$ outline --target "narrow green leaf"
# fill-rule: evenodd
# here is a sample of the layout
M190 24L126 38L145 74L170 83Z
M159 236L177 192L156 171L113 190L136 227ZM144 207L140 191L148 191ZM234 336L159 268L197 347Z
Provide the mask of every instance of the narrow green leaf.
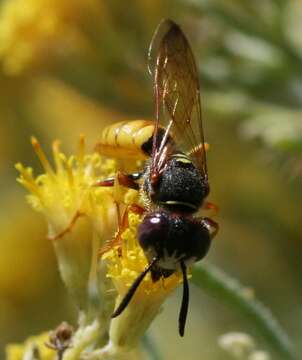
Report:
M195 285L221 301L222 302L229 305L237 311L241 313L248 318L258 331L270 344L274 350L280 354L284 360L292 360L296 359L291 342L288 336L276 319L273 316L270 310L264 306L261 302L248 292L246 287L242 286L238 281L230 277L214 266L204 262L205 263L194 266L192 272L192 280Z

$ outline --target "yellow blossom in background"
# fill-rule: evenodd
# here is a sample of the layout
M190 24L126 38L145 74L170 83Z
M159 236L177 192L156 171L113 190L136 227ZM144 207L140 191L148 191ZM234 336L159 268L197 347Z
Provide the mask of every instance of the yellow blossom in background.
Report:
M30 87L32 100L29 106L31 124L36 130L40 134L46 139L51 139L59 136L64 143L64 148L73 152L74 145L74 141L80 133L84 132L87 140L87 146L92 148L99 139L102 128L110 124L114 121L125 120L123 114L90 98L65 82L49 76L33 80Z
M10 344L6 346L6 360L18 360L29 359L50 360L56 360L56 352L45 345L49 338L49 334L46 332L39 335L30 337L22 344Z
M80 23L86 15L94 16L95 14L99 14L99 20L101 20L99 2L95 0L22 0L7 0L2 2L0 9L0 58L2 59L4 72L9 75L17 75L30 65L39 63L42 57L45 61L54 53L68 53L76 48L80 48L83 38L79 28Z

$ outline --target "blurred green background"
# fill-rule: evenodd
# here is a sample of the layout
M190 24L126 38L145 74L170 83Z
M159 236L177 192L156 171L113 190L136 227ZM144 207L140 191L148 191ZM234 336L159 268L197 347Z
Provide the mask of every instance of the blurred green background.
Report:
M301 335L302 331L301 238L302 111L302 3L298 0L200 0L166 1L138 0L129 2L92 0L1 0L0 5L0 157L1 193L0 224L2 232L0 244L0 348L2 353L5 343L23 341L26 337L54 327L63 320L75 321L73 307L60 281L51 244L45 237L46 227L44 220L25 203L23 190L16 182L14 164L19 161L32 166L38 174L41 170L28 139L35 134L49 154L51 141L56 138L62 140L62 148L68 153L73 153L80 132L86 134L91 150L105 124L123 119L153 118L152 81L147 71L147 51L153 31L162 18L170 18L179 23L190 39L200 73L205 136L211 147L207 157L212 192L209 198L221 208L218 218L221 228L207 259L253 289L258 297L271 309L297 346L298 353L302 352ZM191 286L192 294L186 336L180 340L177 330L177 318L181 294L179 289L167 302L164 310L152 325L149 333L165 359L228 359L217 344L217 337L229 331L242 331L254 335L260 348L267 349L267 345L247 320Z

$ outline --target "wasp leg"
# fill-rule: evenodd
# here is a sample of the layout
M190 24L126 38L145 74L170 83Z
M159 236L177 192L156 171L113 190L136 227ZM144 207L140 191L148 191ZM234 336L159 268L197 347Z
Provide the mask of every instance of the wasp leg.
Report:
M113 177L102 180L98 180L94 185L95 186L99 186L110 187L114 186L114 183L117 178L119 183L119 184L125 187L131 188L132 189L139 190L139 186L136 181L140 179L143 174L144 173L138 173L126 174L118 171L116 177Z
M213 211L213 216L217 215L219 212L219 208L216 204L209 202L205 202L205 203L203 207L205 210L209 210Z
M219 230L219 224L213 220L209 218L203 218L202 221L204 224L208 226L211 230L210 236L212 240L214 238Z
M117 210L118 223L118 227L120 228L122 223L121 212L119 203L116 201L115 200L116 212Z
M123 218L121 218L120 206L116 201L115 204L117 209L118 223L118 230L116 234L111 240L107 241L105 245L100 248L98 252L98 258L102 258L103 255L117 245L121 245L121 235L127 226L128 220L128 211L127 207L124 213Z
M48 236L48 239L51 240L56 240L61 238L67 234L67 233L71 232L76 222L80 217L85 215L86 214L79 212L81 211L77 211L73 217L72 218L68 226L63 230L55 235L51 236Z
M99 251L98 257L99 255L100 259L106 252L110 251L113 247L118 246L119 255L121 255L121 236L124 230L129 226L128 221L128 215L130 211L138 214L142 214L145 210L145 209L135 204L128 205L125 210L121 219L120 211L119 202L116 201L117 210L118 218L118 230L115 236L104 245ZM139 185L134 181L139 179L142 175L142 173L125 174L121 172L117 172L116 176L114 177L103 180L95 184L97 186L111 186L120 185L137 190L139 189Z
M119 253L121 250L121 246L120 246L122 241L121 236L124 231L129 225L128 216L130 211L136 214L141 215L145 212L144 208L136 204L134 204L128 205L124 212L122 219L120 217L120 211L119 206L116 202L116 204L118 211L118 230L115 236L110 240L100 249L98 255L100 259L105 253L109 251L114 247L119 245Z
M139 205L135 204L132 204L128 206L128 211L131 212L132 212L138 215L142 215L146 210L146 209Z

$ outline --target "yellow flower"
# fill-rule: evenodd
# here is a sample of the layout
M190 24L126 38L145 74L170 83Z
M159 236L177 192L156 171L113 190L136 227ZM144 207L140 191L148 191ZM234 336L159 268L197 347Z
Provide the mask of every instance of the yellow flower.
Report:
M71 222L75 222L75 218L84 215L94 218L97 212L104 209L108 212L113 203L112 192L111 188L98 188L93 186L99 178L111 176L115 174L116 168L114 160L103 160L97 153L89 154L85 154L85 139L82 135L79 142L77 155L67 158L60 150L58 141L53 141L53 155L55 166L54 170L48 160L40 145L36 139L32 137L32 145L46 173L34 178L32 168L25 168L20 164L15 165L20 174L18 181L32 193L27 198L32 207L37 211L42 212L45 216L49 225L49 237L54 238L63 231L68 230ZM107 220L103 218L103 222Z
M54 169L50 164L36 139L32 139L33 146L46 172L35 178L31 168L25 168L20 163L16 166L20 173L19 182L30 191L28 199L32 207L43 214L47 220L49 229L48 235L54 244L62 277L67 287L82 309L86 310L89 319L82 322L75 336L73 345L66 353L66 359L73 359L74 354L80 354L88 346L97 342L103 344L109 337L109 342L97 354L106 356L109 354L114 358L126 353L131 357L132 352L137 350L141 338L161 308L164 301L182 280L182 275L177 272L165 279L153 282L149 274L145 277L127 307L118 317L110 319L115 306L119 304L133 283L149 264L137 239L137 229L142 220L143 215L137 215L126 207L132 204L143 205L140 192L125 188L115 181L113 187L100 187L94 186L99 178L106 178L116 174L117 166L113 160L102 158L98 153L86 154L84 138L80 137L77 155L68 158L60 152L58 142L53 142ZM120 230L120 243L107 243L118 229L117 224L117 203L121 212L128 211L128 226ZM97 259L98 249L107 249L99 263Z
M113 235L117 225L116 210L112 188L100 188L93 186L97 179L115 174L115 163L111 160L104 160L97 154L85 154L85 144L84 137L80 137L77 155L68 158L60 151L58 141L53 142L53 153L55 168L53 169L36 139L32 138L32 144L44 168L45 173L35 178L31 168L26 168L19 164L15 165L20 173L18 180L31 193L27 197L29 202L34 209L44 215L48 224L48 236L53 242L58 260L60 270L63 280L80 307L85 308L87 304L88 278L95 276L91 272L96 270L95 262L97 249L103 245L105 241Z
M11 344L7 345L5 350L6 352L6 360L21 360L26 358L30 359L34 359L34 358L42 360L56 360L56 352L44 345L49 340L49 334L46 332L39 335L30 337L22 344Z

